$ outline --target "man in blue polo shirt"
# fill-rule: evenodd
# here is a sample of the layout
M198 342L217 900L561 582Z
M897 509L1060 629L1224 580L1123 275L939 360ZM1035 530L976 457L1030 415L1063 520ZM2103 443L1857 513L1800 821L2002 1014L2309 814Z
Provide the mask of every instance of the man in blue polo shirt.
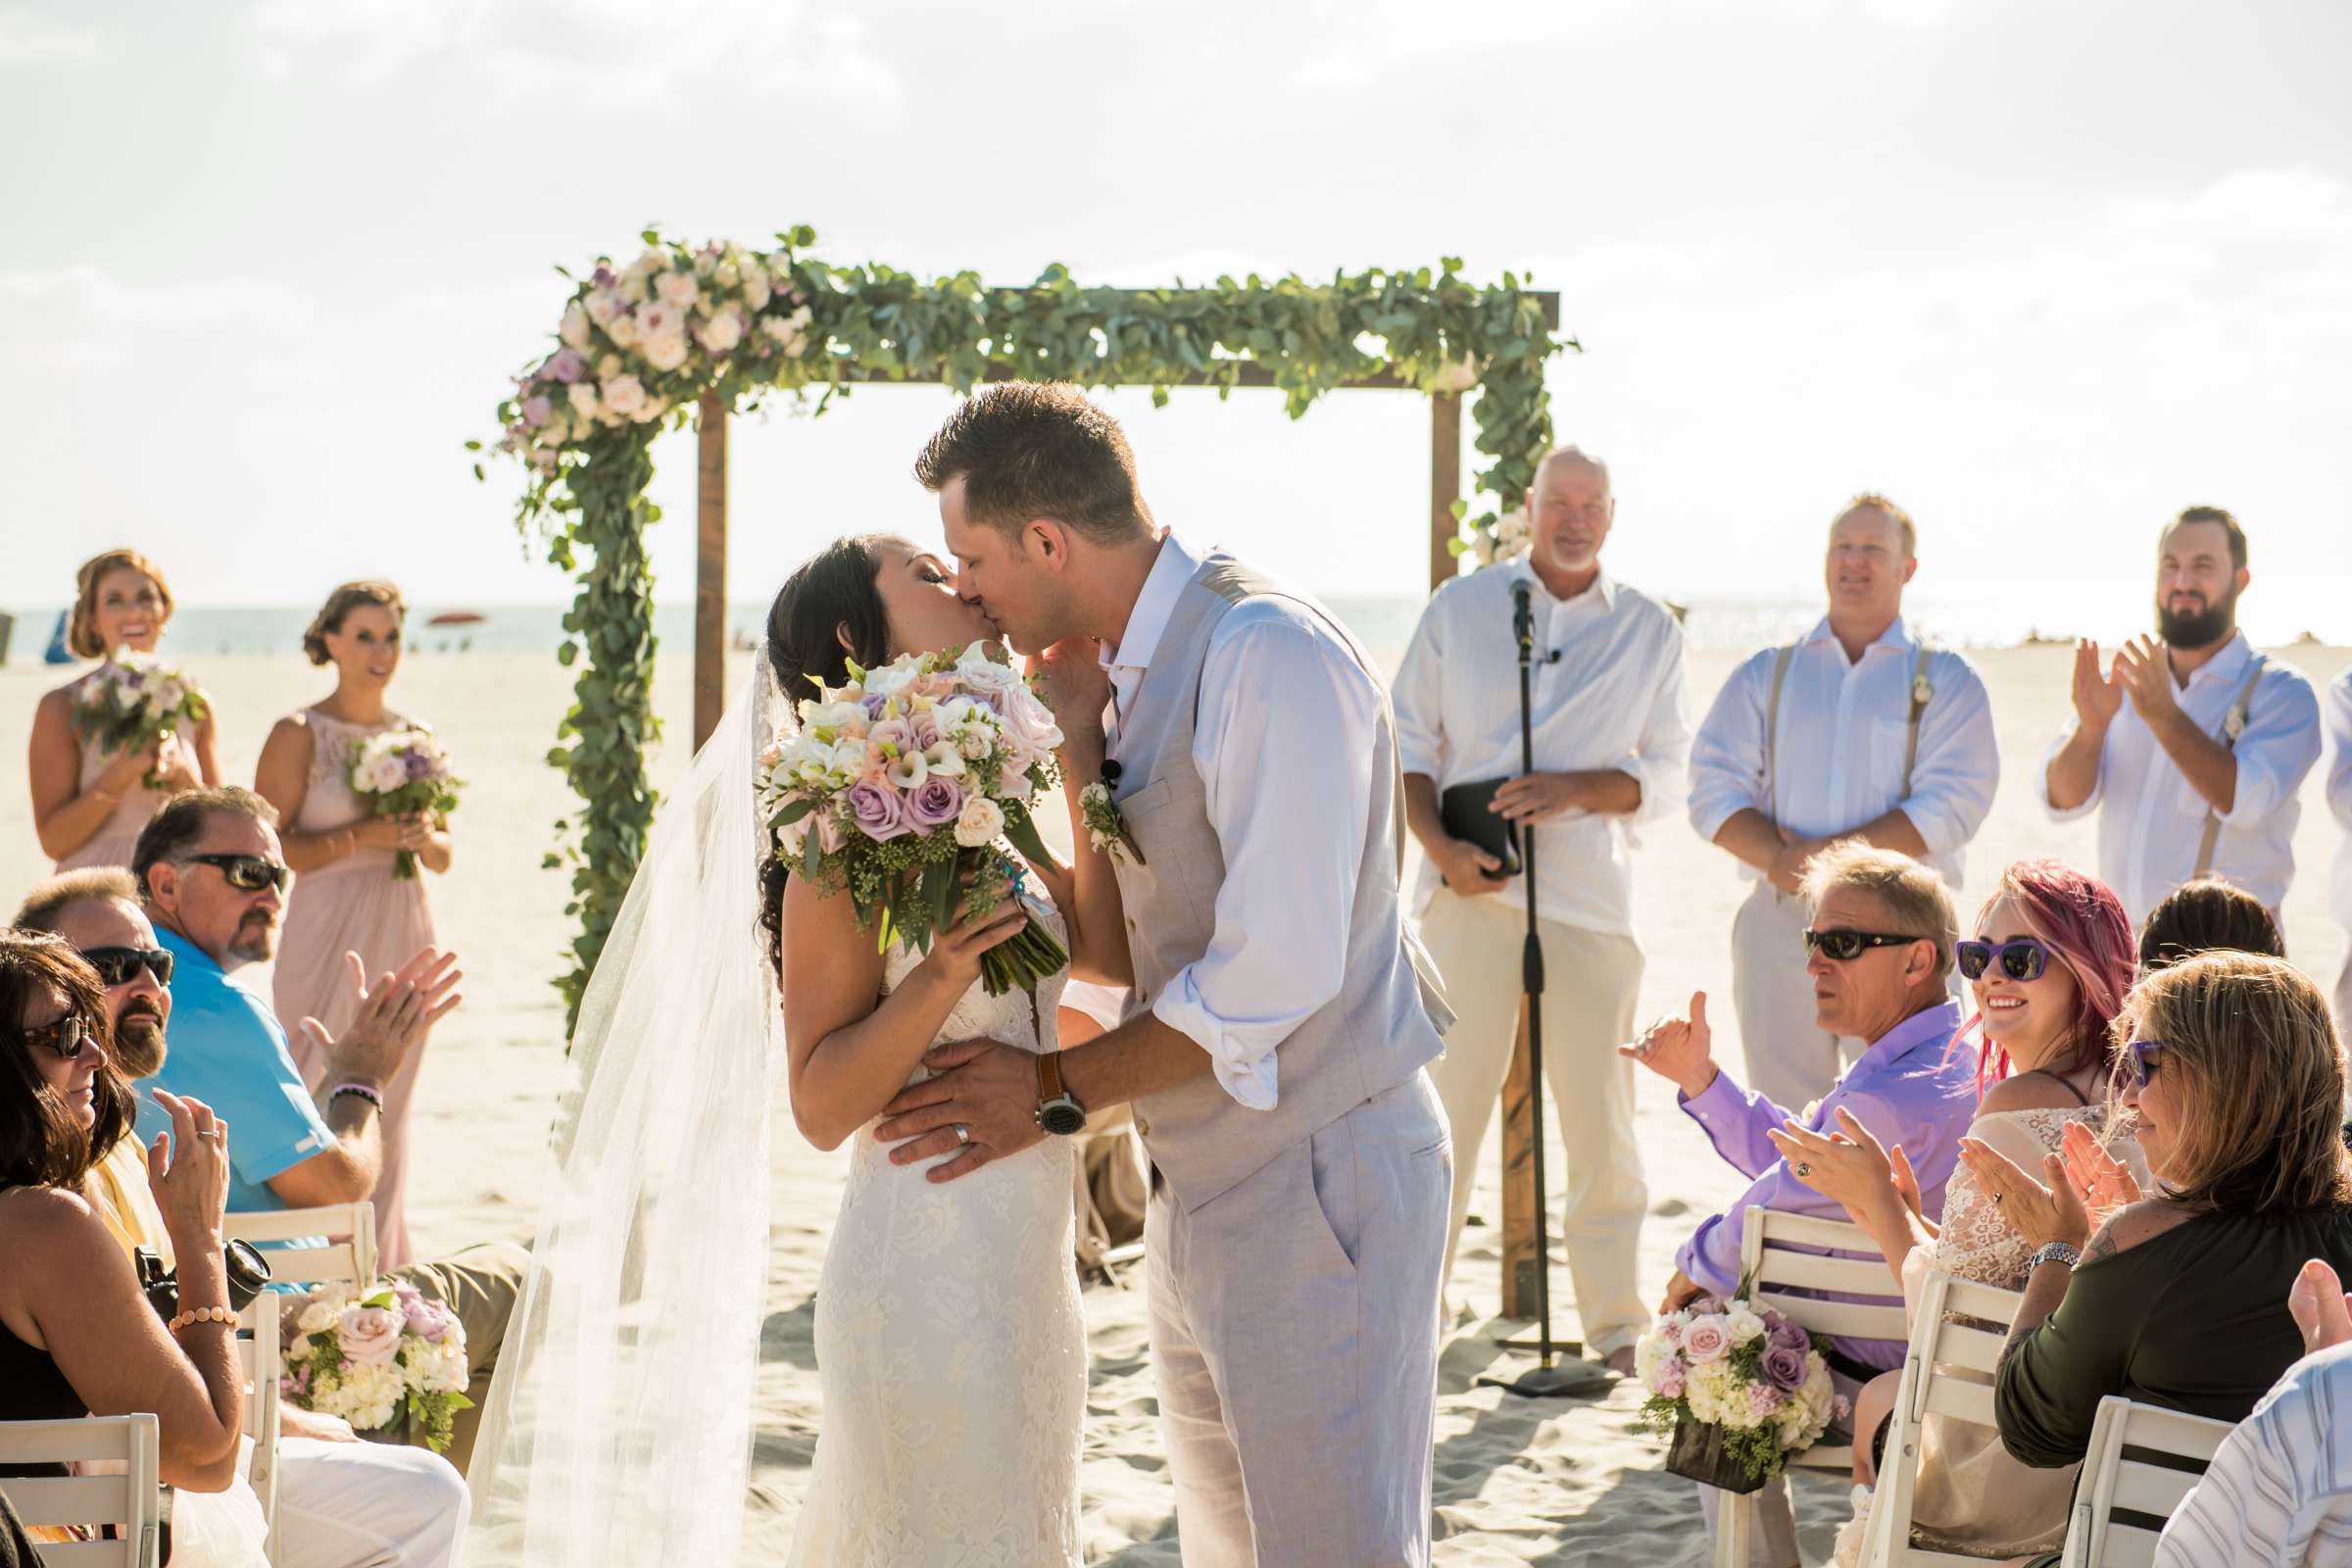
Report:
M161 946L173 956L172 1050L148 1087L196 1096L232 1126L230 1213L358 1202L371 1199L380 1173L382 1090L431 1024L457 1004L455 957L427 949L370 991L352 960L362 1004L351 1027L336 1041L308 1020L327 1063L323 1106L315 1102L291 1056L284 1029L266 1002L230 979L234 969L272 957L287 873L268 803L247 790L225 787L178 795L152 819L138 841L131 869ZM528 1264L525 1251L511 1244L491 1242L451 1257L388 1271L450 1307L466 1329L471 1396L481 1402ZM480 1413L461 1411L450 1456L463 1470ZM153 1110L142 1096L142 1139Z

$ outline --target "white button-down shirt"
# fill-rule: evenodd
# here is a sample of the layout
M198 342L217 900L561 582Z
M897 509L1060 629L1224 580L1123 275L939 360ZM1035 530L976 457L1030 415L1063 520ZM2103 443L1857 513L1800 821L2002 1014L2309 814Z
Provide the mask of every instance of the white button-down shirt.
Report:
M1530 686L1535 766L1544 772L1613 769L1630 774L1641 787L1641 807L1630 815L1573 810L1537 828L1538 915L1544 919L1604 933L1632 935L1631 852L1635 826L1676 810L1686 795L1691 736L1681 626L1662 605L1601 573L1584 593L1556 600L1523 558L1445 583L1425 610L1397 675L1395 697L1401 766L1434 780L1441 792L1459 784L1515 776L1523 772L1513 586L1530 583L1537 658ZM1424 909L1442 881L1435 863L1424 861L1414 904ZM1515 878L1497 896L1525 908L1524 878Z
M2330 891L2330 910L2339 922L2352 931L2352 669L2347 669L2328 689L2326 710L2326 727L2330 740L2331 760L2327 777L2326 798L2341 834L2334 859Z
M1215 903L1215 930L1203 957L1180 970L1152 1002L1153 1014L1208 1051L1220 1085L1243 1105L1269 1110L1278 1101L1277 1048L1298 1026L1338 995L1345 976L1348 930L1374 789L1393 790L1393 780L1372 776L1385 691L1328 622L1295 599L1250 598L1225 614L1212 634L1201 676L1192 755L1227 869ZM1103 656L1114 695L1106 725L1115 758L1118 715L1132 706L1178 599L1202 560L1170 532L1131 612L1118 647Z
M2099 875L2118 893L2134 927L2166 897L2193 875L2211 806L2171 759L2128 697L2104 738L2094 789L2081 805L2062 811L2049 803L2047 764L2076 733L2072 721L2046 753L2036 790L2053 820L2066 821L2099 808ZM2211 871L2220 873L2274 910L2279 909L2293 876L2292 834L2299 818L2298 789L2320 757L2322 743L2317 697L2309 680L2281 661L2268 660L2253 693L2243 732L2234 746L2236 772L2232 809L2224 815ZM2184 713L2209 736L2220 738L2256 656L2240 632L2191 676L2176 697Z
M2248 1416L2223 1441L2208 1469L2167 1521L2153 1557L2157 1568L2320 1568L2352 1560L2352 1344L2316 1351L2290 1367Z
M1989 811L1999 777L1999 757L1988 696L1974 666L1958 653L1936 649L1928 659L1930 698L1922 716L1907 793L1903 775L1919 646L1899 617L1852 662L1824 618L1793 651L1783 682L1770 779L1765 776L1765 732L1778 647L1749 657L1729 678L1699 728L1692 752L1690 820L1709 843L1738 810L1752 808L1792 832L1812 839L1853 831L1899 807L1926 844L1928 860L1953 888L1962 884L1966 849ZM1764 873L1742 862L1741 874L1753 881Z

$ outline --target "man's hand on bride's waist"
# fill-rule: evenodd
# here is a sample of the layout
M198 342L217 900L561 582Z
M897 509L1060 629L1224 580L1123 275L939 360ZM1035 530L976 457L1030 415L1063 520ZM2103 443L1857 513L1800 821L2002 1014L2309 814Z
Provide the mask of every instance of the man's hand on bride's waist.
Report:
M896 1145L888 1157L902 1165L953 1155L925 1173L935 1183L955 1180L993 1160L1020 1152L1047 1137L1037 1123L1038 1082L1036 1058L1033 1053L990 1040L966 1040L933 1046L922 1061L936 1076L906 1087L883 1108L884 1119L873 1132L877 1142Z

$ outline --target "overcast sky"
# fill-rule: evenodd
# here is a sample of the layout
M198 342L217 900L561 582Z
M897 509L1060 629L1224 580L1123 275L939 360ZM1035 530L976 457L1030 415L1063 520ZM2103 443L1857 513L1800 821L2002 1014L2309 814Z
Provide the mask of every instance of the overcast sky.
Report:
M1969 0L1572 1L925 6L796 0L268 0L0 2L0 605L62 603L78 560L122 541L156 556L185 602L312 604L343 577L390 574L427 604L554 602L568 589L513 532L514 469L474 482L462 442L489 434L505 378L545 348L567 287L551 268L632 254L641 225L748 241L808 221L829 257L1023 282L1052 260L1104 283L1464 260L1561 291L1565 328L1585 345L1550 372L1559 432L1613 459L1621 508L1609 560L1620 576L1680 597L1803 591L1816 575L1821 528L1853 490L1885 488L1922 520L1923 592L2141 612L2157 521L2191 501L2230 505L2247 520L2269 630L2352 627L2352 8L2338 0L1973 3ZM1329 594L1416 588L1427 482L1425 406L1406 394L1343 394L1292 425L1274 394L1179 394L1166 412L1121 397L1160 517ZM845 529L937 527L907 463L950 403L938 389L869 389L822 420L738 421L733 595L760 598L813 545ZM690 592L691 437L664 446L655 554L665 600Z

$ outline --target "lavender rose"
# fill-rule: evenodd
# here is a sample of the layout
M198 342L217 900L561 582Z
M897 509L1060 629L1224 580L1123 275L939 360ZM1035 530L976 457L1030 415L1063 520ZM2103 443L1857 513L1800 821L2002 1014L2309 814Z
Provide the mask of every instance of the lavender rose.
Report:
M861 781L849 788L847 799L854 814L856 826L874 842L888 842L909 831L901 798L896 792L877 782Z
M930 776L906 799L906 815L915 828L926 831L954 822L962 811L964 801L962 790L952 778Z
M1774 1349L1787 1348L1802 1353L1811 1349L1812 1346L1811 1336L1803 1327L1784 1319L1771 1328L1768 1343L1769 1348Z
M1809 1373L1808 1359L1805 1352L1787 1347L1777 1346L1766 1352L1761 1363L1763 1375L1771 1386L1785 1392L1793 1392L1803 1385Z

